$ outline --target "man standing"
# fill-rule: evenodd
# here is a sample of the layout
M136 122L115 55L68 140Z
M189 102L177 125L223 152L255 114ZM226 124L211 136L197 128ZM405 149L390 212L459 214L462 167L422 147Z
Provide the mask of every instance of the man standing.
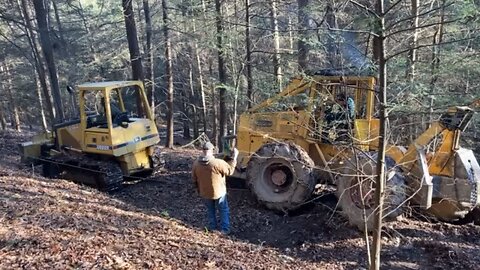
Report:
M230 234L229 211L226 188L226 176L232 175L234 172L238 155L238 150L234 147L233 152L232 160L228 162L214 157L213 152L214 146L209 141L203 145L203 153L194 163L192 169L192 175L193 181L200 195L205 201L209 221L208 228L210 230L217 229L217 225L216 210L218 209L220 217L220 230L225 234Z

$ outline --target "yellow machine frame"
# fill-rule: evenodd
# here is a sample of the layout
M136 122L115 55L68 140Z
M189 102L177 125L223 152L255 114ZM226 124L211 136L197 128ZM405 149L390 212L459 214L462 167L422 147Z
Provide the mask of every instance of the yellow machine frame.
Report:
M324 165L332 159L337 159L339 155L349 157L348 149L340 145L322 143L316 138L309 136L313 102L321 96L328 86L347 86L353 83L357 85L354 96L355 104L359 104L361 99L365 101L365 112L364 117L354 120L354 140L356 145L365 151L372 151L378 149L378 141L379 123L378 119L373 118L375 77L314 76L310 78L297 77L278 95L259 104L240 116L239 129L237 136L237 145L240 151L240 165L245 167L251 155L267 142L278 140L286 140L294 142L309 152L314 162L318 165ZM294 96L307 90L309 95L309 103L305 109L296 111L261 113L261 109L267 108L282 97ZM397 149L390 149L393 156L397 156ZM356 112L359 113L360 107L356 106ZM335 96L334 90L330 95ZM320 86L320 90L315 86Z
M260 148L268 143L285 141L294 143L305 150L318 168L329 173L320 176L325 182L335 183L335 173L341 168L343 163L354 155L353 149L367 152L378 150L379 119L374 118L375 94L375 78L368 76L364 77L354 76L324 76L316 75L308 78L297 77L279 94L255 106L240 116L238 132L236 138L236 144L240 152L237 168L236 177L247 179L246 171L249 161ZM387 145L387 156L393 159L411 181L409 185L412 190L413 201L427 209L432 208L437 216L452 220L460 212L480 204L480 167L471 150L464 149L459 146L460 135L472 117L473 111L466 107L452 107L439 120L435 122L406 149L401 146ZM353 120L352 139L349 145L335 142L326 143L311 135L312 120L315 113L314 103L325 96L335 97L335 91L328 92L330 85L339 89L343 87L354 88L355 113L362 116ZM262 109L267 109L283 97L294 96L304 92L308 93L308 105L304 108L262 113ZM437 145L429 150L429 144ZM470 170L474 175L469 175Z
M55 125L53 134L49 136L55 146L50 151L50 155L55 155L65 151L82 154L95 155L102 159L115 158L120 164L124 175L128 175L151 168L150 158L154 151L154 147L159 141L158 133L152 112L149 106L142 81L108 81L82 84L77 86L80 111L80 119L75 120ZM127 87L136 87L136 92L140 101L137 105L141 104L145 117L131 118L133 120L117 125L113 124L110 102L110 94L115 90L119 99L120 111L125 112L125 104L120 89ZM85 108L85 94L90 91L102 93L105 112L106 127L87 127L87 114ZM23 144L22 147L23 157L36 157L40 155L40 145L45 143L45 140L37 140ZM45 136L38 137L45 138Z

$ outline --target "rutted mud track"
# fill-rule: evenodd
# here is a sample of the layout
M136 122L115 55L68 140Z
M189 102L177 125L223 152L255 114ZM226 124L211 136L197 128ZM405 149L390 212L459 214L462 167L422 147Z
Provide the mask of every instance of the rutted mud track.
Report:
M165 150L166 167L148 180L126 184L123 190L110 194L106 194L62 180L53 180L40 178L34 168L26 168L19 165L15 144L23 139L15 133L1 133L0 138L2 153L0 160L0 268L96 268L137 269L141 268L160 269L202 269L357 269L366 267L366 249L362 234L350 227L345 220L331 210L336 204L330 200L324 200L293 216L279 215L266 210L256 204L247 190L229 190L233 235L224 236L216 232L206 232L203 228L205 217L203 205L191 186L190 165L199 152L192 150ZM460 226L442 223L423 222L410 218L387 224L384 236L384 249L382 257L385 269L477 269L480 262L480 227L471 225Z

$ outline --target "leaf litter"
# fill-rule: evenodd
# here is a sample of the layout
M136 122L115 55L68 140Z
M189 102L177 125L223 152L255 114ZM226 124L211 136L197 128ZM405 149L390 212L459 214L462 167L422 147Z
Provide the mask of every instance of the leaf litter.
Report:
M15 144L25 140L25 135L12 132L1 132L0 137L0 225L0 269L363 269L367 267L367 255L363 235L354 229L337 213L331 213L335 203L327 201L311 206L303 212L288 216L270 212L257 205L247 190L229 189L229 201L231 210L232 234L227 236L204 229L205 211L202 201L191 187L189 168L198 152L191 149L164 150L165 167L149 179L126 184L122 190L114 193L103 193L88 187L57 179L47 179L39 176L39 167L25 167L20 164ZM426 222L412 217L386 224L382 258L384 269L476 269L480 261L480 230L478 226L470 225L461 226L444 223ZM326 207L329 203L333 203L333 207Z

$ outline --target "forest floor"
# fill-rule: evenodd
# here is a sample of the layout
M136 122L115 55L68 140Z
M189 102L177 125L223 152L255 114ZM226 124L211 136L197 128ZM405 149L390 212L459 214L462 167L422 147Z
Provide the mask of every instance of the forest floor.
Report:
M205 211L201 200L192 189L190 177L190 167L199 151L188 149L164 150L166 162L165 168L147 180L127 183L121 191L108 194L62 180L45 179L39 176L39 167L25 167L20 164L15 144L25 139L26 135L4 131L0 136L0 259L0 269L226 269L365 269L368 263L365 237L355 229L348 226L347 221L330 209L335 208L335 199L330 196L294 215L286 216L270 212L257 205L247 190L233 189L229 191L229 201L231 210L232 234L227 236L204 230ZM425 222L411 216L400 221L387 223L384 233L382 259L383 269L477 269L480 262L480 227L472 225L459 226L440 222Z

